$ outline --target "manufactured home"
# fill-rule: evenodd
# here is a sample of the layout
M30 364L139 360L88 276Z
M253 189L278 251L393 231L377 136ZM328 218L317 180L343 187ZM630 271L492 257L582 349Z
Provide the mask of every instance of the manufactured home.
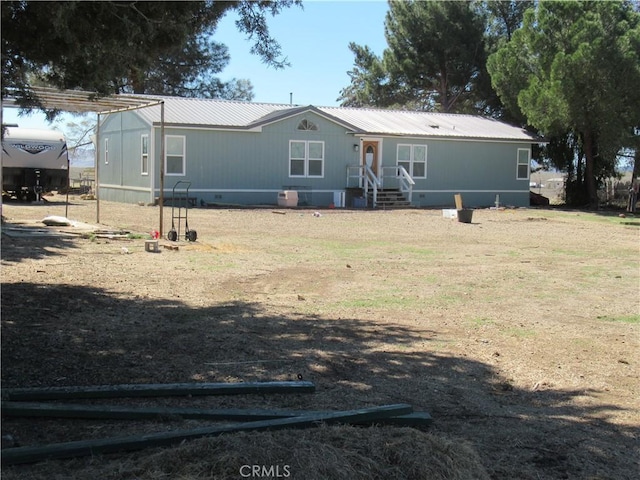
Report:
M189 196L195 205L277 205L284 198L293 205L323 207L382 207L404 205L428 207L451 205L455 194L461 193L468 207L493 206L498 195L502 205L529 206L530 165L532 146L542 140L522 129L493 119L476 116L362 108L322 107L153 96L150 100L162 100L164 104L104 115L100 121L97 151L99 195L104 200L133 203L155 203L160 198L170 198L175 185L189 185Z

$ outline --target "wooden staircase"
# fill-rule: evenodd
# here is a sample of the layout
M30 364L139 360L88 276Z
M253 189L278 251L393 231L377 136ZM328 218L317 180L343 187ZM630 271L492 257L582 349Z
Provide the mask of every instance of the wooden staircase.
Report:
M401 191L397 189L379 189L377 193L377 202L375 207L373 205L373 194L370 190L368 193L367 206L382 209L390 209L411 208L411 203L406 199Z

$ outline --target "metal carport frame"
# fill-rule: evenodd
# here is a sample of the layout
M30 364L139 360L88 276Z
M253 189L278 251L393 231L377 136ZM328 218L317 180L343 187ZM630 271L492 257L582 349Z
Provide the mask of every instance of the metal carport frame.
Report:
M100 116L145 108L160 105L161 109L160 132L161 141L160 156L159 160L160 168L159 226L158 230L161 236L163 235L164 174L165 139L164 134L164 100L150 96L141 96L125 94L119 94L107 96L99 96L93 92L78 90L60 90L49 87L30 87L30 91L38 100L44 109L58 110L73 113L97 113L96 140L96 200L97 204L96 217L96 222L100 223L100 198L99 191L100 187L99 178L100 152L99 144L100 134ZM19 108L14 99L10 98L2 100L2 106Z

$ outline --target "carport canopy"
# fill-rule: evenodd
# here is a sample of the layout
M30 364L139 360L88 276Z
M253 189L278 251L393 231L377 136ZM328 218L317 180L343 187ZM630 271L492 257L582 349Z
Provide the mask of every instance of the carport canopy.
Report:
M92 113L103 114L146 107L162 103L161 99L146 95L142 96L133 94L118 94L106 96L101 96L94 92L79 90L59 90L55 88L34 86L29 88L29 93L39 101L44 109L56 110L74 113ZM3 106L20 108L15 98L10 97L3 100Z
M54 110L72 113L94 113L98 115L96 131L97 144L99 143L100 131L100 115L139 109L159 105L161 106L161 134L160 163L159 234L163 234L164 173L164 153L165 149L164 132L164 100L147 95L143 96L132 94L117 94L106 96L101 96L93 92L78 90L60 90L50 87L35 87L30 87L29 91L40 103L41 107L47 110ZM96 147L96 221L100 223L99 182L98 172L99 166L99 149ZM20 108L15 98L8 97L2 100L3 107Z

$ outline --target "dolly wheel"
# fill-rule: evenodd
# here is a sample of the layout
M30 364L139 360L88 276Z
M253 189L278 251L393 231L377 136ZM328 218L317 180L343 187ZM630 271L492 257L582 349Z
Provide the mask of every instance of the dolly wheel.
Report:
M173 229L169 231L167 235L168 240L172 241L176 241L178 236L176 230Z
M194 230L189 230L186 235L187 236L187 240L191 242L195 242L197 238L197 232Z

